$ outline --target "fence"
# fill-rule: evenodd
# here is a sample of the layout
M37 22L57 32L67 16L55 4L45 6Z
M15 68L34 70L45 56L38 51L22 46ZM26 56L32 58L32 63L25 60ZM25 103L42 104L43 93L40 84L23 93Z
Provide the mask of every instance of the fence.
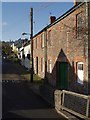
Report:
M63 91L59 91L55 92L55 103L56 101L55 106L58 110L64 110L69 112L75 115L85 119L90 118L90 97L85 95L79 94L72 92L64 90Z

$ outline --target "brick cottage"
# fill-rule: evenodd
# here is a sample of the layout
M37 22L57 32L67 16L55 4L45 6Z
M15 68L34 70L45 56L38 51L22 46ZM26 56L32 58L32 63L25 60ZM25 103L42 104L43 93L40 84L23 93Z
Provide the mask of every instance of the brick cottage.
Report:
M55 16L51 16L50 19L50 24L48 25L39 32L33 37L33 46L34 70L35 74L37 74L41 77L47 79L48 83L52 86L62 90L63 89L74 91L79 93L88 94L90 93L89 87L90 77L90 2L78 2L80 3L75 3L74 7L73 7L64 14L57 19L56 18Z

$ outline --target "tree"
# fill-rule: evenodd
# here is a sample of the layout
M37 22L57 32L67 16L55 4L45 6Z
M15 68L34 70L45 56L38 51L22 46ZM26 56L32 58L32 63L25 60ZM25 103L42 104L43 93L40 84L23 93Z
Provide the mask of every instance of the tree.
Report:
M10 55L12 51L12 49L9 43L3 41L2 44L2 55Z

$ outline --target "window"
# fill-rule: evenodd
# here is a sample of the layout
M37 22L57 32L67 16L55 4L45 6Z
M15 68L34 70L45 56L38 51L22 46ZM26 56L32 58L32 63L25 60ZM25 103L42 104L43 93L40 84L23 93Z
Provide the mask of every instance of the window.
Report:
M27 54L27 57L30 61L30 54Z
M51 60L48 60L48 72L51 73L52 71L52 67Z
M78 37L82 32L83 26L83 24L82 13L80 13L76 15L76 31Z
M44 45L44 34L45 33L41 34L41 46L43 49Z
M48 45L52 46L51 45L53 44L50 43L52 42L51 38L52 40L51 35L51 29L48 33Z
M35 44L36 46L35 47L37 50L37 39L36 37Z
M78 64L78 70L83 70L83 64Z
M83 84L84 76L84 75L83 62L78 62L77 65L77 82L81 84Z
M34 58L34 71L36 75L36 58Z
M44 72L44 58L41 58L41 72Z
M23 59L25 59L25 54L23 54Z

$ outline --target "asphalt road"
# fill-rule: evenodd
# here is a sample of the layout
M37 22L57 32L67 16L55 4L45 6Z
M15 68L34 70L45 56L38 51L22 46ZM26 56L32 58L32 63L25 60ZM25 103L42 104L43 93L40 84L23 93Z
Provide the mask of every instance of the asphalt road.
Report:
M1 120L2 116L2 59L0 57L0 120Z
M24 119L28 119L33 120L37 118L43 120L43 119L46 120L50 119L54 120L65 119L65 118L56 112L54 108L45 101L38 95L36 94L31 90L27 86L20 76L17 67L10 62L3 61L2 64L2 80L3 78L2 87L2 118L4 119L2 120L11 118L10 120L16 119L17 120L21 118L21 120Z

